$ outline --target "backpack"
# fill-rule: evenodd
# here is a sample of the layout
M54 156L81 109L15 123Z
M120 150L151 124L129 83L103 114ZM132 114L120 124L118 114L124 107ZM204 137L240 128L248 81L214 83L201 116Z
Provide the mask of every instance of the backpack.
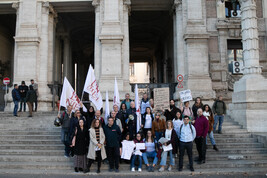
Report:
M192 124L190 122L189 124L191 131L192 135L193 133ZM183 123L180 127L180 134L181 132L182 128L184 124Z

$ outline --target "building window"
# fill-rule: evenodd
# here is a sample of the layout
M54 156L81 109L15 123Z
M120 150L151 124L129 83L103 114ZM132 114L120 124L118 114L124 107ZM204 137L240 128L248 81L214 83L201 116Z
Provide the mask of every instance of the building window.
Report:
M228 49L227 53L228 51L228 67L229 65L228 69L230 73L231 72L233 71L233 62L236 61L241 62L239 63L243 64L243 56L242 52L243 54L242 44L241 40L228 40L227 43Z
M234 16L233 13L233 7L231 1L231 0L229 1L225 1L225 13L227 18L234 17L241 17L241 11L240 9L241 7L239 2L237 2L237 16Z

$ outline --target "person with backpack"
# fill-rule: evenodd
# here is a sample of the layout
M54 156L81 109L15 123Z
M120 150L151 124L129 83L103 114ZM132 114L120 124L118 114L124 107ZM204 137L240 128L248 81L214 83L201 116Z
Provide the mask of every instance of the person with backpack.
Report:
M150 107L151 109L150 103L148 97L146 93L144 93L143 97L140 104L141 114L143 118L144 113L145 114L147 106L148 107Z
M182 171L183 167L183 158L185 150L187 151L189 162L190 170L193 171L194 171L193 164L193 150L192 152L193 146L193 142L196 136L196 131L194 126L189 122L190 120L188 116L184 116L184 122L180 127L178 130L178 137L180 141L179 146L179 171Z
M65 152L64 156L67 158L71 157L70 156L70 144L71 146L70 139L70 120L72 116L72 106L70 105L68 106L67 107L67 111L64 111L61 116L59 114L58 117L59 118L61 125L62 129L61 130L61 141L65 146Z
M212 108L214 115L215 115L214 119L214 123L213 128L215 133L216 131L216 129L218 121L219 121L218 132L220 135L222 132L222 125L224 120L224 116L226 113L226 105L224 101L223 100L222 96L219 96L218 100L215 101Z
M192 120L193 122L194 117L192 109L191 110L189 101L185 101L187 102L184 102L184 107L182 102L181 101L180 108L180 109L182 113L182 117L186 116L185 115L189 117L191 122Z

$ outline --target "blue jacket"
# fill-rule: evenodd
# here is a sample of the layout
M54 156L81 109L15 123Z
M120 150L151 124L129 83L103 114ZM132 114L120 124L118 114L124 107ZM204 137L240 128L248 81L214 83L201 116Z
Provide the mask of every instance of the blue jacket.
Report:
M18 90L14 88L12 91L12 95L13 101L20 101L20 95Z

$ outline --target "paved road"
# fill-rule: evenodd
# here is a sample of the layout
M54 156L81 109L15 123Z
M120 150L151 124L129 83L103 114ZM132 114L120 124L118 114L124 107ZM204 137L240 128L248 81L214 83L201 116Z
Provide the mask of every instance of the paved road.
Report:
M29 175L25 174L23 175L11 174L13 175L0 174L0 178L83 178L87 177L94 178L118 178L142 178L153 178L158 177L165 178L162 176L157 176L156 174L152 176L142 175L136 175L128 176L130 175L125 176L121 175L97 175L86 175L77 173L79 174L75 175ZM165 177L171 178L175 178L179 177L186 178L245 178L249 177L258 178L267 178L267 176L265 175L253 175L244 174L240 175L179 175L169 175Z

